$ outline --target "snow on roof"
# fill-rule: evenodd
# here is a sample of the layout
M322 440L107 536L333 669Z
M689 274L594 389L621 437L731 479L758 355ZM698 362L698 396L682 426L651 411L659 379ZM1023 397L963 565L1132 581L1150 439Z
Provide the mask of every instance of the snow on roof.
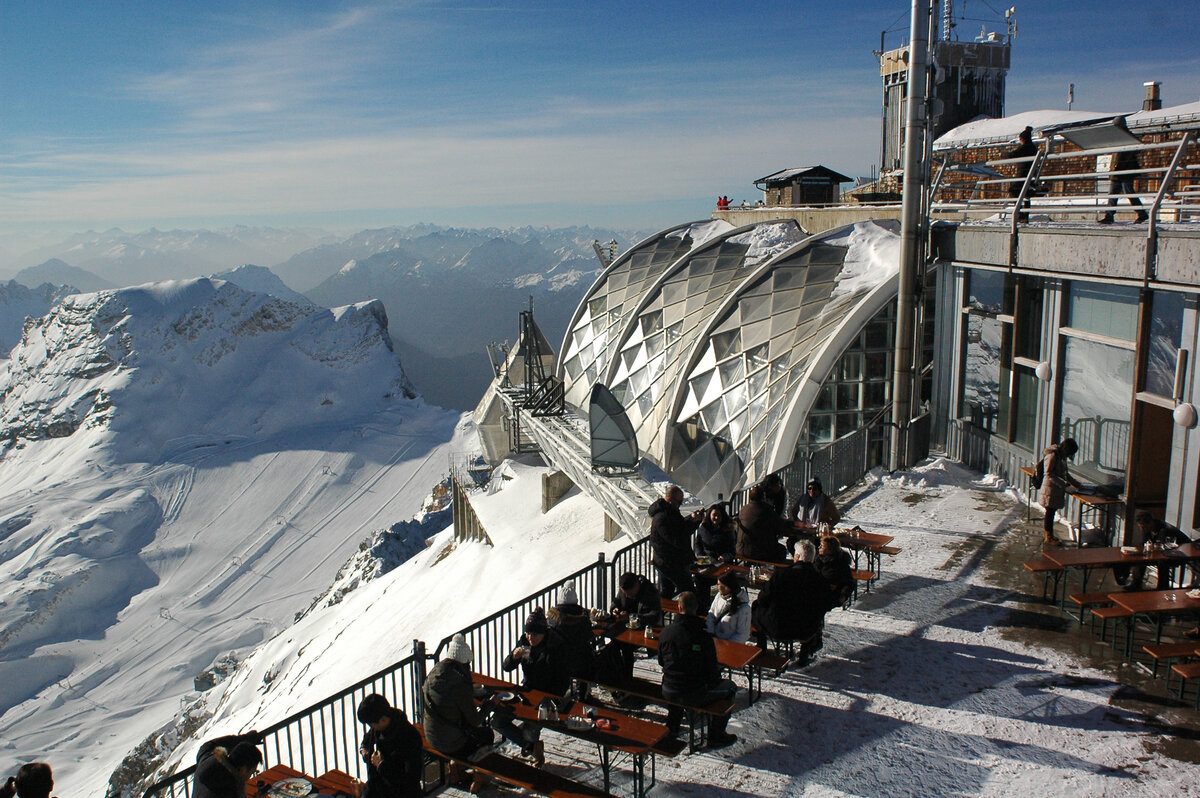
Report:
M852 178L836 172L824 166L816 165L785 169L758 179L754 181L755 185L765 182L782 182L787 181L796 176L808 173L818 174L832 177L838 182L851 182Z
M1051 109L1029 111L1001 118L980 117L950 130L935 141L934 148L940 150L964 147L974 147L1015 142L1018 135L1027 125L1037 132L1058 125L1108 119L1117 116L1125 116L1127 125L1130 129L1156 127L1171 124L1192 124L1200 122L1200 101L1151 111L1140 111L1132 114L1115 111L1071 111Z

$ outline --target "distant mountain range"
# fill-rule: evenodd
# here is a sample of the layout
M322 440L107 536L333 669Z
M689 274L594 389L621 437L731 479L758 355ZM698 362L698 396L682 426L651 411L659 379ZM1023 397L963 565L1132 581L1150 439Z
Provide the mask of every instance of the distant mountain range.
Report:
M210 275L293 301L302 293L318 305L333 307L380 299L386 308L396 348L420 359L409 360L417 389L432 402L459 410L473 407L492 376L483 350L488 341L515 340L519 313L533 301L537 320L554 346L560 342L571 313L602 267L591 244L616 239L622 251L644 236L640 233L583 227L560 228L466 229L420 225L366 230L339 239L316 231L237 228L227 231L150 230L135 234L117 230L80 234L20 259L43 258L19 273L22 284L68 284L84 292L120 285ZM0 296L0 345L11 349L25 315L40 316L53 303L10 310Z

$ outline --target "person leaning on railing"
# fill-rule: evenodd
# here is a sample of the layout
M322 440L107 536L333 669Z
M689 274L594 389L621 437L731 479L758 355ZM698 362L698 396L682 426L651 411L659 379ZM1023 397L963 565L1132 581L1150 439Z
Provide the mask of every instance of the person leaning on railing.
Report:
M244 735L233 735L212 739L202 745L198 754L191 798L244 798L246 782L259 770L263 759L258 747L263 738L258 732L252 731Z

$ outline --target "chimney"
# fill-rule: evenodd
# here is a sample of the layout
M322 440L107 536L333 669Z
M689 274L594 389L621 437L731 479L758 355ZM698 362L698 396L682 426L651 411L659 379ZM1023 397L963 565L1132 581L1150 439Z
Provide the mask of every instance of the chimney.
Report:
M1160 83L1156 81L1144 82L1145 96L1142 107L1142 111L1153 111L1162 109L1162 101L1160 95Z

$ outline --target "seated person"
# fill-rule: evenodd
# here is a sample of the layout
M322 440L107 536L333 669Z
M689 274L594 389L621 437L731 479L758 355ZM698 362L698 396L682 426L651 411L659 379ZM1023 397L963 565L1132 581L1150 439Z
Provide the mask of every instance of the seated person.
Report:
M777 563L785 562L787 558L787 550L779 540L792 532L791 527L773 508L769 503L762 485L755 485L749 492L747 502L738 513L737 522L738 534L736 553L738 557L764 562Z
M563 650L560 643L551 636L545 613L538 607L525 621L523 635L518 645L502 662L504 672L510 672L520 666L522 670L522 687L562 696L567 690L570 678L562 666ZM540 739L540 726L529 721L518 727L512 712L501 706L494 710L490 723L493 729L521 748L522 755L533 759L539 768L544 762L544 751Z
M825 614L830 607L830 590L828 584L812 565L817 551L809 540L801 540L796 545L794 563L787 567L776 568L770 580L752 606L753 623L757 630L757 643L765 652L768 637L778 642L812 641L803 648L800 654L810 656L822 647L821 634Z
M560 690L546 690L560 696L565 692L571 679L591 680L593 673L593 662L595 651L595 637L592 630L590 613L580 604L574 581L567 581L559 590L556 604L545 616L551 636L559 651L558 663L566 682Z
M1136 524L1142 544L1154 544L1161 546L1166 544L1183 545L1192 541L1179 529L1156 518L1147 510L1139 510L1135 517ZM1141 590L1147 566L1141 565L1132 567L1119 565L1113 568L1113 573L1117 583L1132 591ZM1171 587L1176 566L1157 564L1157 589L1162 590Z
M54 784L51 766L45 762L32 762L22 765L18 770L16 776L10 779L6 787L10 784L18 798L50 798ZM201 784L197 781L194 790L200 789Z
M471 668L473 653L463 634L459 633L454 635L447 649L447 655L437 662L430 671L422 688L425 736L430 747L451 758L459 761L452 764L450 778L452 785L464 777L465 771L459 762L469 760L494 743L496 737L485 721L485 713L474 701ZM487 777L477 773L470 789L475 793L487 785Z
M715 637L739 643L745 643L749 638L751 630L751 609L748 592L737 572L728 572L717 579L718 595L714 598L708 611L706 630Z
M661 596L653 582L633 572L627 572L620 578L617 592L613 599L610 609L616 619L627 623L634 617L641 626L661 626L663 617ZM618 686L627 683L632 677L637 647L614 641L607 645L597 659L597 679L603 683Z
M711 506L707 511L702 522L697 529L693 542L693 552L696 558L709 557L715 561L719 560L728 561L735 558L736 542L736 529L723 502Z
M815 529L822 523L828 523L831 529L841 520L840 512L830 497L824 494L820 479L813 478L808 483L805 494L801 496L793 506L790 515L792 519L810 529Z
M846 602L853 594L855 587L851 558L848 552L842 550L839 540L833 534L821 537L819 552L814 561L815 568L828 584L830 592L829 601L830 609Z
M729 516L724 503L719 503L711 506L705 513L704 518L697 530L693 540L693 553L696 558L707 557L714 561L731 561L735 558L737 533L733 522ZM716 581L710 578L696 574L693 578L702 612L706 610L711 600Z
M358 706L356 718L370 728L363 736L359 751L367 767L366 785L359 798L420 798L422 794L423 739L402 710L391 707L386 698L377 694L365 696Z
M662 669L662 693L665 700L673 702L668 708L667 724L672 737L677 736L683 710L678 704L701 707L721 699L732 699L737 689L731 680L722 678L712 637L705 629L705 621L697 615L698 607L696 596L688 591L679 596L682 612L662 632L659 645L658 660ZM709 722L708 742L709 748L721 748L736 742L737 737L726 732L728 715L712 715Z
M202 745L197 757L192 798L244 798L246 783L259 768L263 760L262 755L257 746L262 740L256 731L245 735L228 736L208 741ZM20 774L18 774L18 796L26 795L20 788Z
M787 508L787 491L781 476L777 473L773 473L764 478L761 483L766 503L770 506L776 515L783 517Z

